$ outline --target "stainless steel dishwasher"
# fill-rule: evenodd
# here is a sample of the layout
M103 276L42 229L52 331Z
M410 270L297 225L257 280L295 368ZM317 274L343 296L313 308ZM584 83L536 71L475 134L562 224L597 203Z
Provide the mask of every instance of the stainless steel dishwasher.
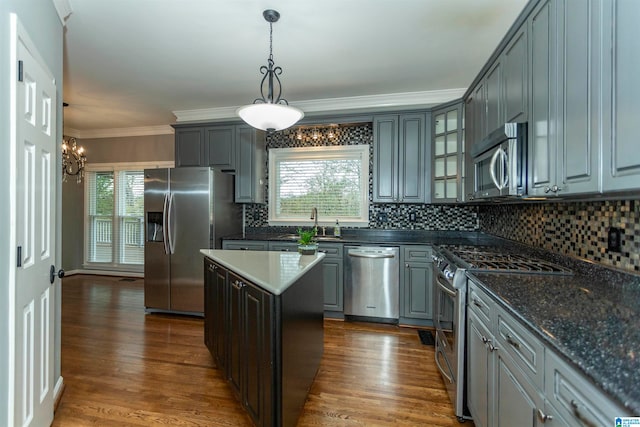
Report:
M381 247L345 246L345 276L344 299L344 312L345 316L372 318L362 320L372 320L393 323L397 323L399 316L399 247Z

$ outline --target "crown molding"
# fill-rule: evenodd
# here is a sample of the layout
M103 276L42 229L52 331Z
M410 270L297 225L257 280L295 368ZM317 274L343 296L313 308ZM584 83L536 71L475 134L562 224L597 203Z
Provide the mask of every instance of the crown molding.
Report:
M460 98L465 94L466 88L458 88L430 91L414 92L335 98L301 101L291 103L296 107L302 109L305 113L357 110L387 109L391 107L402 108L408 107L415 108L421 107L425 108ZM210 120L220 120L237 118L236 111L238 107L222 107L191 110L177 110L172 112L176 117L178 122L186 122Z
M157 135L174 134L174 129L169 125L160 125L156 126L137 127L123 128L104 129L86 130L79 130L71 128L64 128L64 134L70 136L83 139L90 139L123 137L144 136Z

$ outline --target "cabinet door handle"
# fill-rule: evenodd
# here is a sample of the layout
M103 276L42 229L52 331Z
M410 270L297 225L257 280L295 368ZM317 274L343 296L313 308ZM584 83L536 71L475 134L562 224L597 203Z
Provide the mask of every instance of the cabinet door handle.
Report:
M473 298L472 303L476 306L480 308L481 308L485 307L475 298Z
M537 414L538 418L542 423L546 423L547 421L551 421L553 420L553 416L546 414L540 409L537 409Z
M489 351L492 352L499 350L497 349L499 348L495 346L489 341L488 347L489 345Z
M517 349L520 349L520 343L514 340L512 336L509 334L507 334L506 337L506 341L512 346Z
M238 290L242 289L245 285L241 281L237 280L235 280L232 284L233 287Z
M211 263L208 267L208 270L211 272L215 271L217 268L217 266L212 264Z
M590 427L595 427L599 425L594 421L589 419L588 419L586 414L583 413L582 406L580 403L573 399L572 399L570 403L573 409L573 412L576 417L583 423L587 426Z

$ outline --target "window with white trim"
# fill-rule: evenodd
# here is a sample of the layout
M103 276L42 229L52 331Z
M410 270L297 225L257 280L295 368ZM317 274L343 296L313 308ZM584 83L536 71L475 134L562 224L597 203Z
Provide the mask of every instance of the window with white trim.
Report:
M142 271L144 262L144 169L159 166L154 164L138 164L88 165L85 175L85 267L119 271Z
M331 146L292 148L279 148L269 149L269 225L309 225L315 222L309 218L314 207L318 210L318 222L322 225L334 225L337 219L344 226L368 226L369 178L369 145L355 145L351 146Z

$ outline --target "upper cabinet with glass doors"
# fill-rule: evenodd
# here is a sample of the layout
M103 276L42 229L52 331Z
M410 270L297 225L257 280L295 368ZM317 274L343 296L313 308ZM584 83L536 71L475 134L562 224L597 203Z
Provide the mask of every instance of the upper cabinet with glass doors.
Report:
M453 203L463 201L462 192L462 171L464 170L463 133L464 128L462 110L462 101L443 106L432 112L433 160L432 203Z

